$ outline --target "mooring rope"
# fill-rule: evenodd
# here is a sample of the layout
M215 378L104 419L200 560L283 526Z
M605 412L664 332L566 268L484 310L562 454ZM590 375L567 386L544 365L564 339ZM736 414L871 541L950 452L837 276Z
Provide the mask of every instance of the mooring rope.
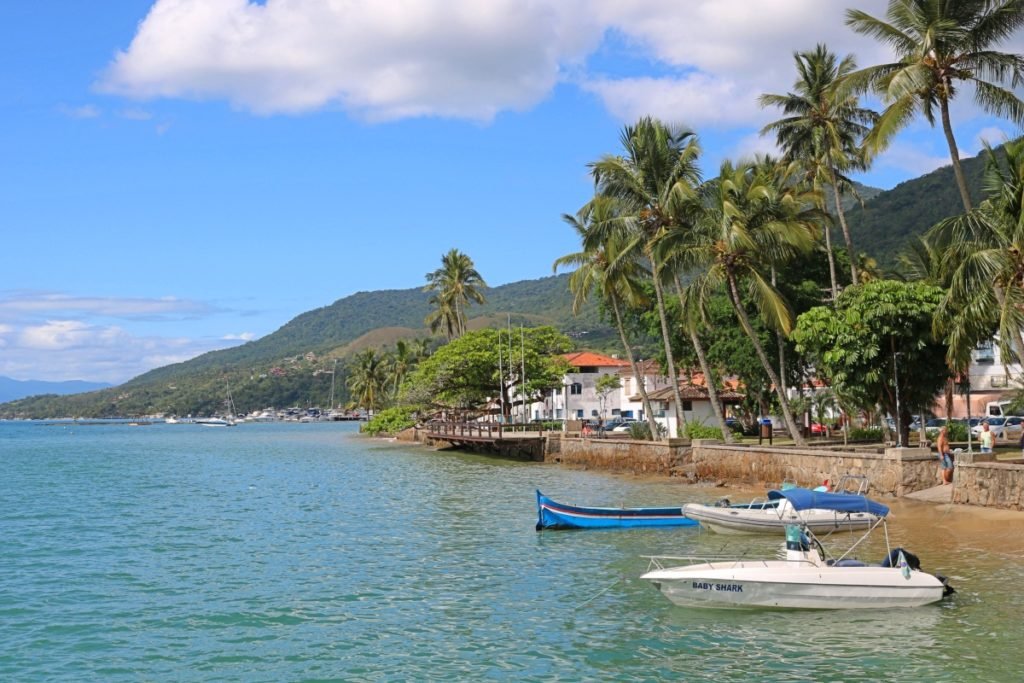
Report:
M589 598L578 606L576 609L581 609L605 593L621 581L622 581L626 578L624 576L620 576L608 586L601 590L596 594Z

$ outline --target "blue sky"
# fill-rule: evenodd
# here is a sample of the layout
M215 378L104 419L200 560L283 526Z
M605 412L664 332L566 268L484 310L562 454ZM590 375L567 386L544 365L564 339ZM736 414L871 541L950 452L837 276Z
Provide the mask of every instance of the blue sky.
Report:
M351 0L120 0L109 2L0 3L0 200L4 261L0 276L0 374L19 379L124 381L144 371L269 334L295 316L358 291L418 287L452 246L469 254L490 285L548 276L554 259L578 247L559 216L582 206L592 191L585 164L617 148L621 127L647 113L691 126L702 139L705 173L710 176L721 160L773 149L756 131L776 113L759 110L754 99L762 92L785 92L793 82L792 53L821 41L865 65L889 60L884 50L843 26L843 10L852 5L883 17L886 1L750 0L729 3L718 0ZM909 129L861 180L884 189L949 162L941 132L920 124ZM966 94L952 112L963 154L976 154L982 137L997 142L1017 132L1011 124L980 115ZM1024 52L1024 39L1018 34L1001 49Z

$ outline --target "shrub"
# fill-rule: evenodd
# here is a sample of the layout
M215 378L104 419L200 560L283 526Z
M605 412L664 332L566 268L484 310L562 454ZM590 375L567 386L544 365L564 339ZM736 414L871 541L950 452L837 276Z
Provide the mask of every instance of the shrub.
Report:
M849 439L855 441L882 441L882 429L879 427L868 427L866 428L854 428L850 430Z
M392 435L414 426L416 422L412 416L414 409L410 407L394 407L379 412L362 427L361 432L373 436L384 434Z
M961 441L966 442L968 437L967 434L967 426L964 422L952 421L947 424L948 430L948 438L950 442L959 442Z
M629 437L636 440L653 440L648 422L644 421L642 422L630 423L629 430ZM658 436L664 436L667 430L662 424L656 422Z
M720 428L693 421L688 421L683 431L683 435L691 440L696 439L721 439L722 434Z

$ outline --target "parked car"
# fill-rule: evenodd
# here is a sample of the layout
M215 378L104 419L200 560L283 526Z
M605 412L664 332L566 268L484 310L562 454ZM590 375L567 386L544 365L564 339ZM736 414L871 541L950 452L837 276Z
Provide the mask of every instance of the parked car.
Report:
M982 431L982 424L987 422L990 430L994 435L996 439L1003 440L1016 440L1020 439L1024 425L1024 418L1017 416L1011 416L1007 417L992 417L980 419L978 424L971 429L973 438L978 438Z
M828 431L827 427L820 423L812 422L810 426L810 431L812 435L827 435Z
M631 425L636 424L637 420L630 418L623 418L620 423L610 430L614 432L628 432Z

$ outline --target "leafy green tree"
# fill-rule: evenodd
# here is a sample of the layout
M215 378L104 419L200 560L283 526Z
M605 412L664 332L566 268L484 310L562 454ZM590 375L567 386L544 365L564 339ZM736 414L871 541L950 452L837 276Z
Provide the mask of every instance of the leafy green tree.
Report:
M428 283L423 290L434 293L429 302L437 309L427 316L425 322L434 333L443 328L446 336L450 340L466 333L466 310L470 302L485 303L486 299L481 290L488 287L476 269L471 258L456 249L452 249L442 257L442 267L425 275Z
M666 368L674 394L677 425L682 427L685 423L675 360L672 353L664 292L664 282L671 279L671 274L666 272L656 250L657 243L669 228L685 221L696 196L695 188L701 182L698 161L701 152L693 131L671 126L646 116L632 126L627 126L620 137L624 153L620 156L607 155L590 164L596 196L616 200L616 213L596 225L598 231L620 235L630 240L624 251L636 257L642 256L650 265L666 360Z
M793 335L798 351L809 355L821 375L828 379L839 395L846 397L862 409L869 410L879 403L893 416L897 416L902 443L907 443L907 428L915 408L929 403L941 389L949 374L945 359L945 346L932 335L932 318L943 296L941 288L923 283L910 283L891 280L880 280L849 288L842 292L834 307L819 306L799 316Z
M848 252L851 258L855 253L843 206L842 195L844 188L852 187L852 183L843 173L852 170L861 170L866 166L861 143L877 116L874 111L858 106L857 97L838 88L838 84L857 68L853 57L849 55L840 60L822 44L813 50L793 54L798 75L793 91L784 95L764 94L759 99L761 105L779 107L786 117L764 126L762 133L774 133L787 161L798 161L804 165L808 179L820 193L819 209L826 211L823 186L830 186L834 196L834 204ZM824 233L831 278L833 300L839 294L829 229ZM851 262L851 282L858 285L858 272Z
M499 335L507 334L503 330L489 329L471 331L437 350L431 357L421 362L409 378L406 397L442 408L472 411L478 411L500 396L507 418L511 413L511 397L522 394L528 404L542 399L544 392L561 386L569 365L561 355L573 347L570 339L550 326L524 329L521 347L524 359L514 367L499 373ZM525 387L521 370L525 364Z
M598 379L596 383L595 389L599 400L602 416L607 417L606 407L608 398L611 393L622 388L621 380L617 374L603 374Z
M950 102L954 100L961 82L973 85L975 102L987 112L1008 118L1018 125L1024 124L1024 102L1012 91L1024 84L1024 58L1019 54L1000 52L993 48L1010 37L1024 25L1024 0L890 0L884 22L860 10L848 9L846 23L856 31L889 45L895 52L896 61L870 67L850 75L846 81L855 89L873 88L888 103L866 141L872 151L883 149L897 132L909 124L918 112L933 126L938 108L964 210L971 211L972 203L962 168L950 118Z
M775 389L779 405L792 437L801 446L804 440L791 412L782 381L769 360L746 311L745 302L751 301L768 326L788 334L792 325L792 314L785 299L769 280L770 265L784 263L813 249L821 213L814 208L813 197L793 180L794 167L765 160L734 165L728 161L723 163L718 177L704 186L706 197L702 215L690 239L681 241L677 246L679 263L685 265L694 274L687 288L694 292L724 289L737 320L753 346L757 357Z
M629 242L628 236L612 232L602 233L594 224L606 224L612 216L617 201L607 198L596 198L577 216L563 215L563 220L573 228L581 242L582 250L557 259L552 267L556 270L562 266L576 266L569 280L569 288L573 295L573 314L577 314L592 294L596 294L612 311L622 347L630 364L641 397L651 434L657 434L655 415L643 379L643 374L633 352L632 345L627 335L623 309L647 303L640 283L646 272L642 265L624 248Z

